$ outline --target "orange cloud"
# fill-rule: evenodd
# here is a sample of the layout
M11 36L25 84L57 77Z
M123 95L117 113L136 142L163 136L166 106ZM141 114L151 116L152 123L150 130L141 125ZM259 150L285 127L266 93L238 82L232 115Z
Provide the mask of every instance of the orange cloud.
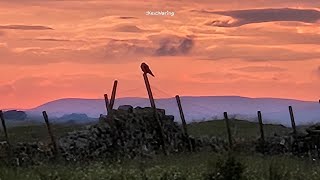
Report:
M311 100L318 98L320 79L315 74L320 63L319 38L319 10L313 8L320 5L320 1L315 0L296 2L287 0L253 1L238 2L233 0L221 1L216 0L156 1L133 0L109 1L51 1L29 0L22 2L15 0L5 0L0 2L0 73L0 97L3 107L33 107L51 100L67 97L102 98L103 93L110 93L113 80L119 79L118 96L147 96L140 69L140 64L143 60L149 64L157 78L150 78L156 98L179 95L238 95L256 97L278 97ZM145 11L162 11L175 11L175 16L146 16Z

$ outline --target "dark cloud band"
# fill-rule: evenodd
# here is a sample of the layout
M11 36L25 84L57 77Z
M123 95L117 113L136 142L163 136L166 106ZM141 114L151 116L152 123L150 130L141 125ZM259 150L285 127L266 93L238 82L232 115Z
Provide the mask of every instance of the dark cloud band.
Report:
M24 25L0 25L0 29L6 29L21 30L53 30L53 28L45 26L40 26Z
M253 23L271 22L276 21L294 21L306 23L314 23L320 20L320 11L315 10L311 9L298 9L284 8L279 9L249 9L245 10L227 11L200 11L203 13L217 14L225 16L229 16L235 19L237 21L228 21L230 20L225 21L215 20L211 22L207 23L207 25L217 26L222 27L235 27Z

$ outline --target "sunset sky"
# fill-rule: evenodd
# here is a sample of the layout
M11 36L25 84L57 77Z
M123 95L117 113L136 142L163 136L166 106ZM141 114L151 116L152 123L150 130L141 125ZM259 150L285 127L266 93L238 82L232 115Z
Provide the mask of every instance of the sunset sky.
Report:
M245 0L241 1L231 0L162 0L13 0L0 0L0 108L31 108L56 99L72 97L85 98L103 98L103 93L111 93L113 80L119 80L117 97L138 96L136 97L147 97L140 66L141 62L147 62L156 77L150 77L150 82L154 90L155 98L171 97L177 94L182 96L233 95L252 97L266 97L289 98L314 101L320 98L320 0L297 1L291 0ZM174 12L174 16L147 16L145 11L165 11Z

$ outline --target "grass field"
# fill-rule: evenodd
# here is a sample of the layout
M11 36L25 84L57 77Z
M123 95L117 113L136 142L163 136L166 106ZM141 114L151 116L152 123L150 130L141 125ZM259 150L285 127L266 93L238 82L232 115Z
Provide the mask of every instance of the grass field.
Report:
M29 124L20 126L12 127L8 129L8 134L10 141L14 143L19 142L32 142L41 141L45 142L49 141L48 133L47 128L44 124L35 124L31 125ZM196 122L188 124L188 128L189 134L196 137L205 136L217 136L226 138L227 134L225 120L214 120L212 121ZM236 137L252 138L256 138L260 136L259 125L255 122L251 122L243 120L231 120L230 126L231 126L232 135ZM64 135L69 132L76 130L80 130L86 128L86 126L90 126L92 124L53 124L52 127L55 136L59 137ZM283 135L291 132L291 128L289 128L279 125L266 124L264 127L265 136L273 136L275 132L279 135ZM2 135L0 140L4 140Z
M227 137L226 124L224 120L215 120L211 121L199 122L192 123L188 125L188 129L191 135L198 137L201 136L212 136ZM232 135L236 137L252 138L256 138L260 136L259 124L255 122L251 122L243 120L231 120L230 123ZM265 126L264 124L264 130L265 136L273 136L275 132L279 135L283 135L288 133L291 132L291 129L281 125L266 124Z
M46 126L43 122L43 124L37 123L38 124L29 125L31 124L18 126L8 128L8 136L11 142L11 143L24 142L36 142L38 141L47 142L50 140L48 135L48 131ZM72 131L84 129L91 124L52 124L52 132L53 130L55 136L58 137L62 136ZM2 134L1 139L1 140L5 140Z
M199 152L201 153L183 154L166 156L159 156L144 163L137 161L128 161L125 163L115 163L109 164L101 162L94 162L90 164L48 165L42 165L29 168L20 168L16 169L12 168L0 167L0 178L7 180L103 180L132 179L177 180L182 180L186 179L190 180L205 179L206 175L217 172L216 165L219 159L227 156L210 152ZM302 180L306 179L311 180L316 180L320 179L320 167L318 163L312 162L305 160L284 156L264 157L260 155L250 156L237 154L236 157L237 161L242 163L244 167L241 179L274 180L288 180L286 179Z
M236 165L227 165L231 168L221 168L221 163L218 167L217 162L225 163L227 155L212 152L205 150L201 152L193 153L174 154L167 156L159 155L152 159L144 160L139 159L116 163L98 162L93 162L89 164L45 164L28 168L10 168L3 166L0 167L0 179L7 180L80 180L88 179L90 180L121 179L157 179L161 180L170 179L174 180L213 179L211 174L222 173L227 170L227 174L238 173L234 172ZM318 162L307 159L302 159L286 156L263 156L259 154L251 155L238 153L234 155L244 168L242 174L242 179L280 180L285 179L291 179L300 180L305 179L316 180L320 180L320 166ZM47 128L43 125L13 127L8 129L10 139L12 142L39 141L48 141ZM226 137L225 121L220 120L188 124L188 129L190 134L196 137L203 136L215 136ZM248 138L257 138L259 135L259 128L257 123L238 120L231 120L232 131L234 136ZM58 137L63 135L71 131L85 128L85 125L81 125L69 124L70 125L55 124L52 129ZM265 132L266 136L271 136L275 133L281 135L291 132L291 129L280 125L265 125Z

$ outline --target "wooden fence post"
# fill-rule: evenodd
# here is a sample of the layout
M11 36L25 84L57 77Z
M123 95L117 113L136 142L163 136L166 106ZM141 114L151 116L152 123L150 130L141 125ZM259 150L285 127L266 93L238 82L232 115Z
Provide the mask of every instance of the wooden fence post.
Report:
M227 112L224 112L224 116L226 124L228 136L229 146L230 150L234 149L233 148L232 139L230 127L229 120Z
M145 83L147 89L150 102L152 108L155 109L156 109L156 108L153 96L150 85L148 78L146 73L143 73L143 75Z
M0 110L0 116L2 124L2 125L4 132L6 141L10 147L10 145L8 136L5 120L4 115L2 110Z
M154 100L151 89L149 81L146 73L143 73L143 75L145 83L149 98L151 106L153 110L154 115L158 123L160 133L160 137L162 142L161 142L164 154L167 155L168 153L165 146L165 140L164 131L162 126L162 122L159 117L158 114L158 112L156 108Z
M259 111L257 112L258 116L260 131L260 136L262 141L264 142L265 140L264 134L263 123L262 118L261 111Z
M176 99L178 106L182 123L184 134L187 139L189 147L189 149L191 152L193 148L192 147L190 139L188 134L186 120L185 122L185 117L183 111L180 98L179 95L174 96L176 97Z
M11 156L12 158L13 153L12 149L11 144L9 141L7 130L5 120L4 115L2 110L0 110L0 118L2 123L3 131L4 129L5 139L6 140L8 147L8 158L10 161Z
M109 111L111 108L112 110L114 105L116 93L118 81L116 80L115 79L113 86L112 94L111 97L109 105Z
M47 114L46 111L43 111L42 113L47 127L49 136L50 136L51 142L53 146L54 150L54 154L57 155L58 151L57 145L52 131L51 126L49 122L49 119Z
M291 120L291 124L293 129L293 134L296 135L297 134L295 121L294 116L293 109L292 111L292 106L289 106L289 111Z
M104 94L105 105L107 113L108 113L109 107L109 102L108 95L106 94Z
M262 118L261 111L258 111L257 114L258 114L258 118L260 130L260 135L262 148L262 152L264 153L265 139L264 134L263 123Z

